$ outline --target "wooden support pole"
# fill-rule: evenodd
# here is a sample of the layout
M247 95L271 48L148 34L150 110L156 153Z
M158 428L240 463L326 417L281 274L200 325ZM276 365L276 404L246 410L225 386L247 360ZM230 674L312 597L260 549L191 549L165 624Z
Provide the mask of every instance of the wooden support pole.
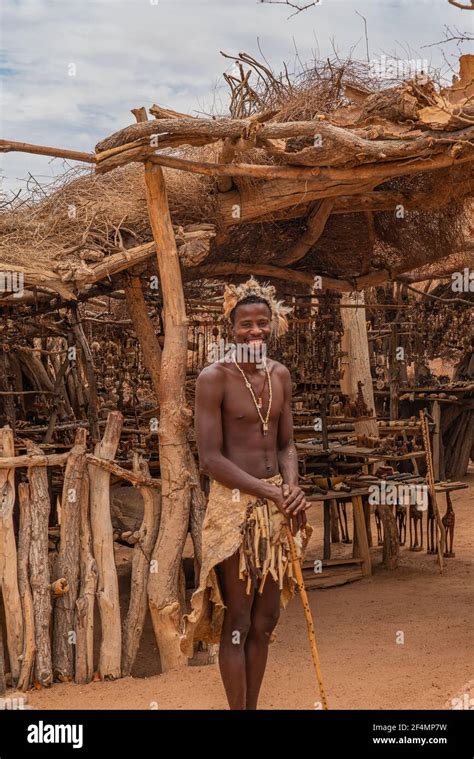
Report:
M6 681L5 664L4 651L3 628L3 623L2 618L4 609L2 595L0 590L0 697L4 696L6 692Z
M224 138L222 149L218 159L219 164L229 164L233 161L236 151L236 139L228 138ZM220 192L227 192L231 190L233 185L232 176L218 175L217 178L217 187Z
M89 501L89 477L86 469L82 482L80 502L80 589L76 604L76 619L75 682L83 684L91 681L93 676L93 641L94 619L94 606L98 577L97 565L93 555Z
M140 344L143 360L150 376L156 397L160 399L160 375L162 355L162 351L147 310L139 277L132 276L125 281L125 290L127 301L127 305L134 329ZM199 577L202 554L202 524L204 517L206 505L206 499L201 489L197 465L192 452L187 442L187 459L191 480L190 528L194 549L194 560L195 578Z
M96 380L92 354L86 337L83 330L78 308L75 305L71 307L72 312L71 325L74 336L83 353L88 385L88 413L90 424L90 433L92 443L97 443L100 437L98 421L98 401L97 384Z
M150 318L148 312L139 276L134 275L130 275L125 278L124 285L127 307L133 325L134 331L139 342L142 354L144 364L150 376L155 393L158 398L159 388L161 357L162 352L157 336ZM153 242L153 255L155 252L155 245Z
M188 452L189 469L191 476L191 498L190 521L190 530L194 551L194 568L196 587L198 583L200 574L200 569L202 562L202 527L206 510L206 497L200 485L200 478L197 463L191 450L189 447Z
M17 684L20 671L20 658L23 647L23 625L21 601L19 592L17 574L17 553L13 521L13 511L15 500L15 473L13 468L0 469L0 586L3 597L5 611L7 643L13 687ZM6 426L0 430L0 457L10 458L14 456L14 445L13 432L10 427Z
M50 417L47 430L43 440L44 443L49 443L52 438L59 410L62 400L61 395L66 396L65 388L61 394L60 390L64 383L64 377L69 364L69 357L66 355L56 375L53 391L56 395L53 408Z
M432 415L434 426L432 437L433 441L433 468L435 481L440 481L440 424L441 416L440 403L434 400L432 410Z
M157 251L159 273L164 307L165 341L162 355L159 385L160 423L158 428L160 464L162 483L162 507L160 528L152 558L158 562L158 571L150 574L148 588L150 610L163 670L184 665L187 661L180 649L179 642L183 612L179 599L179 578L183 549L188 529L190 505L190 478L187 455L188 450L187 435L191 412L186 403L185 384L187 361L187 335L188 327L179 260L169 210L164 176L161 168L147 163L145 167L145 181L149 216Z
M375 418L358 422L355 417L354 424L356 434L365 434L378 437L378 428L375 416L375 406L373 390L373 384L371 375L364 300L364 293L357 293L349 295L343 294L341 304L359 305L361 308L341 308L341 317L344 329L341 344L342 352L348 354L343 357L342 364L345 373L341 381L341 390L352 400L356 400L359 380L363 383L363 395L368 408L373 410Z
M122 677L131 675L134 662L138 651L147 609L147 592L149 573L157 570L156 565L151 563L151 556L158 534L161 504L160 492L155 488L140 486L140 492L143 500L144 508L143 521L140 528L138 541L135 545L132 562L130 601L127 615L124 621L122 635ZM150 476L148 464L144 460L139 461L138 454L134 454L134 471L146 478Z
M69 592L56 599L54 611L53 646L53 676L62 682L72 680L74 675L74 651L76 599L78 594L79 572L79 522L81 510L80 498L82 491L82 483L86 466L85 456L87 432L83 427L76 431L74 446L69 453L64 477L61 504L60 540L59 554L56 567L57 576L65 578Z
M99 671L102 679L115 679L121 677L121 630L118 581L114 553L113 533L110 506L110 472L89 463L91 524L94 556L97 564L98 574L98 582L97 595L101 619L102 633L99 663ZM95 445L95 456L110 461L114 459L119 442L124 416L118 411L113 411L109 415L102 440Z
M4 412L4 418L6 423L14 430L15 428L16 410L13 395L16 394L12 390L10 373L9 368L9 363L7 359L7 353L4 351L0 357L0 396L5 399L3 400Z
M446 531L438 508L432 457L429 425L424 410L420 410L419 415L426 457L427 471L427 481L432 507L436 521L437 533L436 547L440 571L443 572L443 558L446 547Z
M400 369L399 362L397 358L398 338L398 325L394 322L391 326L389 369L390 381L390 420L397 420L399 413L399 375Z
M373 409L375 418L358 422L355 418L354 425L356 433L379 437L379 432L375 415L375 406L370 364L366 324L366 316L363 293L356 293L349 296L342 295L342 304L359 304L361 309L341 308L341 317L344 327L344 331L341 343L342 351L347 353L343 360L344 375L341 381L341 390L354 401L357 394L358 381L362 382L364 399L369 409ZM398 561L398 544L395 518L389 506L381 504L376 507L384 525L384 542L383 557L384 565L389 569L396 568Z
M362 500L361 496L353 496L352 499L354 526L354 556L362 557L361 569L363 576L371 576L371 561L367 535L364 512Z
M28 483L23 482L18 484L18 490L20 513L20 522L18 552L18 583L22 606L24 633L24 638L20 674L18 682L18 690L28 691L32 684L33 669L36 651L34 611L32 595L29 578L29 557L31 541L31 509L29 487Z
M30 579L33 601L35 628L36 656L35 665L35 681L43 687L50 687L53 681L50 637L51 607L50 574L48 556L48 523L50 508L47 471L45 467L30 466L28 470L31 512L30 575ZM35 444L27 440L27 452L31 455L36 455L42 452Z

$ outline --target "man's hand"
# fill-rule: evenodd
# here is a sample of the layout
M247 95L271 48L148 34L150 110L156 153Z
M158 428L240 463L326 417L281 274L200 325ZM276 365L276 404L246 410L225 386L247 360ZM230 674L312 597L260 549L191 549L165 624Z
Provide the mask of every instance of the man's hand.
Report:
M275 485L271 485L272 490L271 495L269 493L268 498L273 501L280 511L286 516L288 516L286 511L284 507L284 496L281 488Z
M285 514L289 517L293 534L305 526L307 521L306 510L310 505L307 501L303 490L297 485L289 485L285 483L282 485L283 503L283 509Z

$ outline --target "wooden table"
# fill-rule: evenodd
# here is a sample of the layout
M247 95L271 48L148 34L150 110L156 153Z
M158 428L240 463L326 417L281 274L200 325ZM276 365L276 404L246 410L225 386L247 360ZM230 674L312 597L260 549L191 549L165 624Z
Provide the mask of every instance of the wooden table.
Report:
M303 487L306 493L306 499L311 502L323 502L324 514L324 557L325 561L331 561L330 550L330 507L331 501L342 500L351 500L353 508L353 559L345 559L340 563L351 564L360 564L362 576L370 576L372 572L371 561L362 496L369 496L369 488L363 488L355 489L350 492L331 490L324 494L311 491L311 484L307 488Z

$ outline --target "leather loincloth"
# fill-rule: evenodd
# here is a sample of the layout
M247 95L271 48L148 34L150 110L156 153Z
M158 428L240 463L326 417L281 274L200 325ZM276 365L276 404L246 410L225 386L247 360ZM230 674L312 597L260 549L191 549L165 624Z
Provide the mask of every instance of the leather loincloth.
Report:
M200 640L210 643L218 643L224 618L225 606L215 566L239 551L239 578L246 583L246 593L250 594L252 587L261 593L269 574L280 587L280 607L284 608L295 593L296 585L285 526L286 518L272 501L263 499L228 488L215 480L211 480L210 492L202 529L202 562L199 584L191 599L191 612L183 617L183 632L180 643L182 652L190 658L193 654L193 640ZM307 524L303 530L299 530L294 537L298 557L303 558L313 528ZM266 479L280 486L283 477L279 474Z

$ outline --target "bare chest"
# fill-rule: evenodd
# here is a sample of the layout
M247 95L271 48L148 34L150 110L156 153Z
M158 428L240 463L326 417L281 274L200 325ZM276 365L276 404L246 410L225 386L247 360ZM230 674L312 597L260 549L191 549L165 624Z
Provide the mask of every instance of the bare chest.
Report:
M283 407L284 393L282 383L272 372L270 376L271 394L268 379L264 384L264 376L259 376L251 379L252 392L246 385L243 376L228 376L226 383L222 408L223 423L225 427L240 428L252 427L256 423L261 423L261 418L272 424L278 421Z

